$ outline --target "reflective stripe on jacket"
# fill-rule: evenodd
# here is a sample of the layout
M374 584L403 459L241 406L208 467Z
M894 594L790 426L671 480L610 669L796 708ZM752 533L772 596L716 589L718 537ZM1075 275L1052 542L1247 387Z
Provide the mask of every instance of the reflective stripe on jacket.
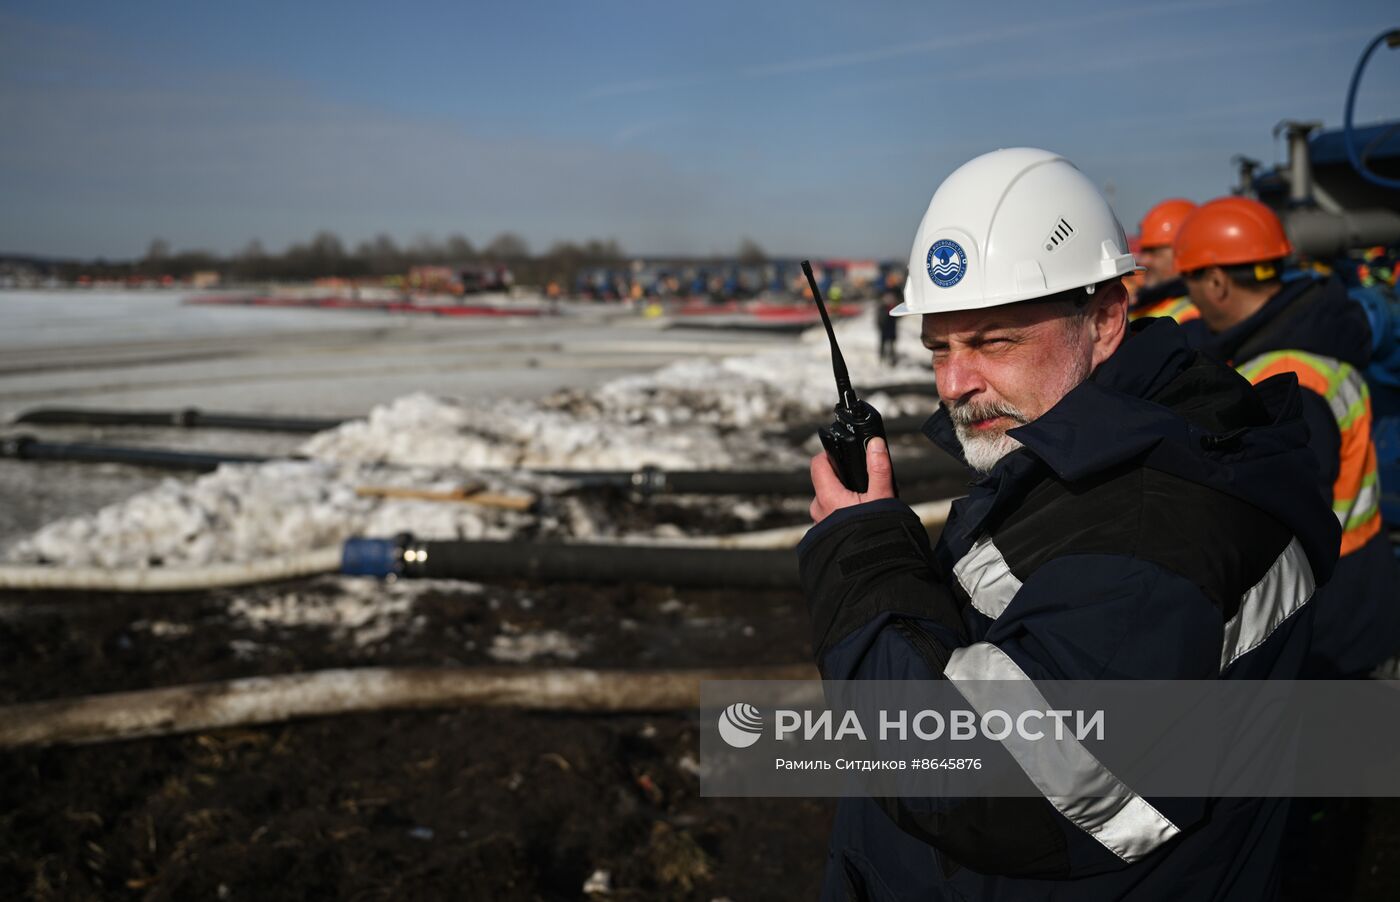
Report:
M1189 297L1179 296L1166 299L1146 307L1131 310L1129 314L1130 320L1135 320L1148 317L1169 317L1179 323L1183 323L1199 318L1199 310L1190 302Z
M1238 365L1237 370L1254 384L1281 373L1293 372L1303 387L1312 391L1325 400L1337 424L1341 439L1338 474L1333 486L1333 509L1343 530L1340 551L1342 557L1355 552L1380 531L1381 525L1377 452L1371 436L1372 416L1370 394L1365 380L1354 366L1333 358L1291 349L1270 352Z

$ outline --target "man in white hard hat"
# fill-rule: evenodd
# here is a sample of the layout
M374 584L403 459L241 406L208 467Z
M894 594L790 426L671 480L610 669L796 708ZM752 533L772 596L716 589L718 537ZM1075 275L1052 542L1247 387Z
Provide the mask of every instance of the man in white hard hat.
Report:
M812 615L817 662L825 679L947 679L958 685L977 680L1290 678L1296 676L1310 638L1312 589L1328 578L1337 558L1338 527L1315 484L1294 382L1283 379L1255 386L1189 349L1177 324L1161 318L1129 325L1122 276L1134 268L1123 230L1091 181L1061 156L1020 147L986 154L957 169L938 188L916 234L901 315L920 314L941 403L924 433L981 474L968 496L957 502L934 551L910 509L893 496L890 459L882 439L867 445L868 492L858 494L843 487L824 454L812 458L814 526L799 547L802 581ZM1079 745L1050 760L1011 754L1033 783L1081 786L1084 794L1031 798L844 799L834 827L824 893L826 899L1267 899L1275 890L1284 805L1280 799L1144 799Z

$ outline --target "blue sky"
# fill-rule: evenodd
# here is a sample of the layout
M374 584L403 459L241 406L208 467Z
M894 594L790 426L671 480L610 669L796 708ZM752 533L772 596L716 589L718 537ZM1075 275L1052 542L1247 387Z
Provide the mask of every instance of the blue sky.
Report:
M1272 162L1283 153L1270 131L1284 117L1339 123L1351 67L1370 36L1400 21L1394 4L1189 0L1149 3L940 3L710 2L330 3L0 2L0 251L111 257L138 256L155 236L183 248L233 252L255 237L274 250L325 227L354 242L384 231L400 241L459 232L478 243L511 229L541 250L558 239L615 238L634 253L731 252L746 235L776 254L904 256L933 189L959 162L997 146L1038 145L1066 154L1112 195L1129 232L1151 202L1175 194L1203 200L1227 191L1237 152ZM1357 120L1400 118L1400 52L1380 50L1368 68Z

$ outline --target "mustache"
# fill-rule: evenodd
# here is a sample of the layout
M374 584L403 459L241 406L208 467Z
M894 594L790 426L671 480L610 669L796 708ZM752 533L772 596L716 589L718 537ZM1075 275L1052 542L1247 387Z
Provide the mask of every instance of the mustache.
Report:
M948 408L950 416L954 424L960 426L967 426L976 422L997 417L1005 417L1021 424L1027 423L1028 419L1021 411L1009 404L998 402L996 403L969 403Z

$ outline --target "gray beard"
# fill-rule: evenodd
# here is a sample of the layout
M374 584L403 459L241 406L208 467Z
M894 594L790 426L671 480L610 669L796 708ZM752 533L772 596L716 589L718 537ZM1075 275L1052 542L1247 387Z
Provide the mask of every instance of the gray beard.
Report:
M963 426L955 424L955 432L968 465L982 475L987 475L1004 456L1024 446L1019 441L1004 433L991 437L979 436L968 434Z

